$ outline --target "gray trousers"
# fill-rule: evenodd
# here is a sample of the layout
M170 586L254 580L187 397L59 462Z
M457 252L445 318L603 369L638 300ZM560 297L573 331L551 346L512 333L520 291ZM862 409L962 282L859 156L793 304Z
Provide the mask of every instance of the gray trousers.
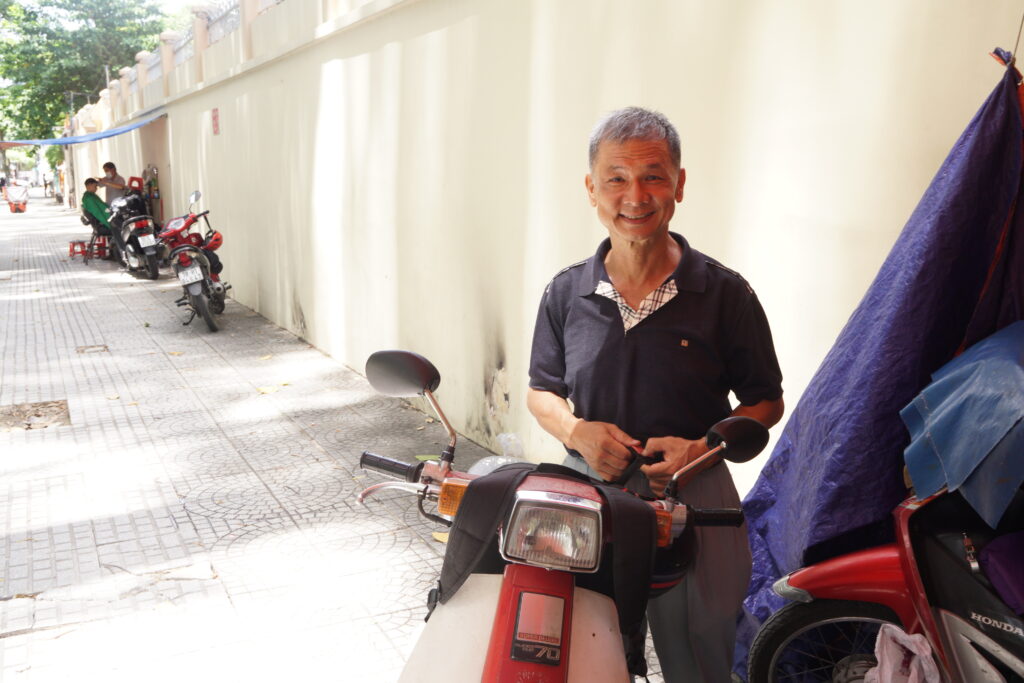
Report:
M696 527L698 545L694 564L681 583L666 593L648 602L647 618L665 683L730 683L737 617L748 587L752 563L745 524L741 528L721 527ZM723 462L703 472L682 489L679 497L681 501L698 508L739 507L740 501L729 471ZM600 478L581 458L567 456L563 464L595 478ZM650 494L646 478L639 470L628 483L628 488L641 493Z

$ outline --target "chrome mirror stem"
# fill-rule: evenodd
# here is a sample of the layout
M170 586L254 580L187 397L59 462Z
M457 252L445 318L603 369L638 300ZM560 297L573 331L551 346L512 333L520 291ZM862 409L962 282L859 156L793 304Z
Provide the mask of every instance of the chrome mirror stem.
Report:
M436 399L431 391L424 389L424 395L434 410L441 422L449 437L449 443L442 458L441 468L445 475L450 469L450 464L454 457L454 453L457 439L457 434L442 411Z

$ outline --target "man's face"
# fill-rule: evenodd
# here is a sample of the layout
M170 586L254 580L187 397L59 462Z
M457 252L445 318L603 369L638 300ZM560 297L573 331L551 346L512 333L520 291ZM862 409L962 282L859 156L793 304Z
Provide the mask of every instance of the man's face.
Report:
M586 176L586 185L592 206L596 207L599 219L609 230L610 235L629 241L643 241L668 230L669 223L674 213L674 204L682 201L685 171L673 165L666 140L629 140L621 143L609 141L601 142L591 173Z

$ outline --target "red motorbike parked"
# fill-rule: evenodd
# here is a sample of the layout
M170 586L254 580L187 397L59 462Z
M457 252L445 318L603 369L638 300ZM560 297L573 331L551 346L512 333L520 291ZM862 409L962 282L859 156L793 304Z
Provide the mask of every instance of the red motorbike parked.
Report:
M209 211L194 214L193 207L202 194L197 190L190 195L189 214L168 221L159 237L170 250L168 257L184 290L184 294L176 303L180 306L188 306L192 314L184 325L190 324L198 314L212 333L218 331L218 324L212 315L224 313L226 293L232 286L221 280L219 275L223 267L218 256L214 253L223 243L223 237L221 233L212 229L207 218ZM193 232L193 227L199 229L199 218L204 220L206 227L205 233Z
M768 431L752 418L732 417L716 424L708 434L709 453L675 474L663 500L645 500L614 485L593 480L568 468L549 464L515 463L478 476L452 470L456 435L432 395L441 379L433 365L420 355L402 351L380 351L369 357L365 375L377 391L392 396L425 395L451 438L438 463L408 463L364 451L359 464L402 480L371 485L359 497L360 502L380 491L397 490L416 495L422 515L452 526L438 586L428 596L429 620L403 671L400 683L469 682L624 683L645 672L641 623L648 598L679 583L696 551L694 526L738 526L744 520L741 509L697 510L676 500L676 492L688 473L717 454L734 462L750 459L767 445ZM436 503L436 513L424 509L424 501ZM629 652L623 650L623 633L630 638Z
M1024 525L1024 492L1019 490L997 529L989 527L958 492L943 492L925 499L908 498L894 510L896 542L830 559L794 572L776 582L772 589L780 596L793 601L771 616L762 626L752 646L748 659L749 683L824 681L860 682L875 664L875 643L882 623L896 624L909 634L922 634L927 638L944 681L971 683L1002 683L1024 680L1024 623L1019 589L1024 583L1024 569L1018 559ZM994 552L998 546L1004 561L984 571L986 548Z

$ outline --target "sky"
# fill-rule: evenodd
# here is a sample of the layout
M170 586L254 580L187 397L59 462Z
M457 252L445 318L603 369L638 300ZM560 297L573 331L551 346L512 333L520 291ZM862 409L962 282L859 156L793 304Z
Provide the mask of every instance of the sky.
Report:
M203 4L196 0L160 0L160 6L168 16L174 17L185 13L191 5ZM171 26L176 30L181 30L184 26L177 27Z

